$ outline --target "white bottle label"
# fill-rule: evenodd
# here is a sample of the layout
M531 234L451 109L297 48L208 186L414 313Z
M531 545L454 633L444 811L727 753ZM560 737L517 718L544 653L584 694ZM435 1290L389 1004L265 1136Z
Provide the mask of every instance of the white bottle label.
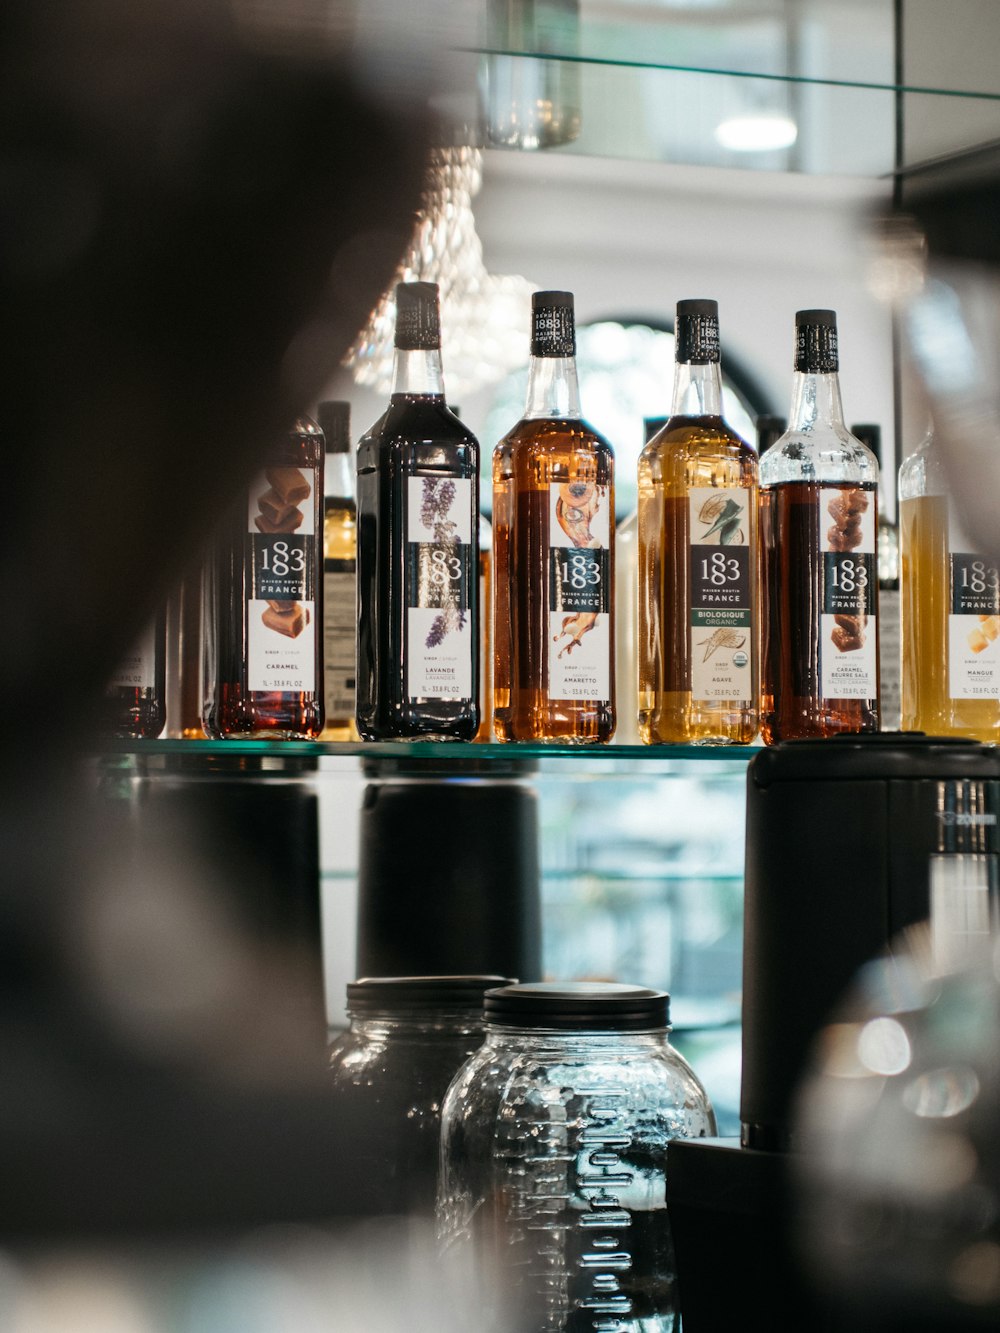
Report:
M406 687L409 700L432 698L458 702L473 697L472 669L474 645L470 608L471 580L479 574L472 569L472 479L416 476L407 480L406 569Z
M1000 576L995 558L972 552L968 541L949 517L950 601L948 619L948 687L950 697L956 699L1000 699Z
M355 562L344 560L327 560L325 564L323 620L324 644L324 705L327 720L354 717L356 702L357 579L355 570L341 568Z
M826 700L878 698L876 601L877 577L876 541L877 505L874 491L852 486L819 488L819 546L823 563L823 599L820 620L821 693Z
M249 491L247 529L250 536L251 568L249 572L247 684L250 691L282 691L312 693L317 689L316 675L315 612L316 608L315 469L274 466L257 475Z
M549 487L550 529L548 691L550 700L583 700L610 703L611 658L610 591L610 525L608 488L581 482Z
M689 491L689 559L691 615L690 633L691 689L693 701L730 703L734 708L749 707L753 695L751 626L750 507L751 493L744 489L696 488Z
M156 631L155 622L151 622L145 629L122 660L109 681L109 690L120 687L139 689L153 689L156 683L155 645Z

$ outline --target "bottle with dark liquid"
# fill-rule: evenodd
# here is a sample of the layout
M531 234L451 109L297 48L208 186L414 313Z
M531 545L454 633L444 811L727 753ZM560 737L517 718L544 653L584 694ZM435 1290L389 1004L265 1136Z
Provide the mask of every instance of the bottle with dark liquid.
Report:
M677 304L673 408L665 427L646 444L639 458L638 598L639 730L643 743L748 744L757 733L759 694L758 544L757 539L757 459L754 450L723 420L717 303L709 300L686 300Z
M878 465L872 452L845 427L839 386L836 316L832 310L805 310L796 314L795 373L788 431L760 460L761 530L764 564L762 731L765 743L879 730L877 608Z
M102 703L102 730L105 736L124 739L148 739L158 737L163 730L166 718L166 606L164 605L153 617L121 661L108 683Z
M355 493L355 470L350 439L350 406L347 402L325 401L318 404L317 415L325 440L323 547L324 704L325 725L320 739L335 741L358 739L355 724L356 692L357 589L356 582L357 519Z
M573 296L565 292L535 292L526 415L496 447L493 463L494 507L494 733L502 741L592 743L609 741L615 728L614 657L614 463L612 447L582 419L577 382Z
M318 582L322 568L322 515L324 440L318 425L306 416L297 420L287 435L269 447L250 485L232 508L218 536L211 574L210 625L206 627L215 679L204 727L209 735L225 738L315 739L322 729L322 621Z
M884 468L883 463L881 426L873 423L851 424L851 433L871 450L879 466L879 513L877 530L876 559L879 589L879 617L878 622L880 689L880 727L884 730L899 730L901 721L901 634L899 530L889 517L887 499L896 500L893 470Z
M479 726L479 446L475 437L446 406L442 374L437 284L404 283L397 285L394 377L389 409L360 441L358 452L358 629L357 726L366 741L418 738L473 739Z

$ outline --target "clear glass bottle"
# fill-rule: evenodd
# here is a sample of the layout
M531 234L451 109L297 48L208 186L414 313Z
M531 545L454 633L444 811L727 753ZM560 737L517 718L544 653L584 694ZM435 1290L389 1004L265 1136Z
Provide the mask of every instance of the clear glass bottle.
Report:
M611 1327L630 1333L672 1333L680 1327L675 1265L666 1201L666 1152L669 1139L715 1134L715 1117L701 1082L668 1041L669 999L665 993L626 985L556 982L511 986L489 992L485 999L486 1040L454 1079L443 1105L438 1224L443 1260L458 1300L469 1302L464 1325L488 1333L568 1330L584 1333Z
M844 423L839 382L836 314L829 309L797 311L795 370L788 431L760 459L761 535L764 580L761 727L765 743L879 730L877 621L878 593L876 558L878 465L870 449L850 434Z
M230 738L316 739L322 728L322 601L319 592L322 552L323 435L315 422L304 415L268 447L249 486L227 515L216 540L207 610L214 623L206 627L206 650L213 672L204 726L209 735Z
M748 744L757 733L759 696L759 617L758 606L757 459L754 451L723 419L717 302L709 300L683 300L677 304L675 343L676 361L672 413L663 429L644 447L639 460L638 610L639 730L643 743Z
M573 296L566 292L535 292L532 299L531 357L525 415L495 448L493 460L494 512L494 732L499 741L582 743L608 742L615 728L614 657L614 460L611 445L582 419L577 379Z
M965 536L949 494L941 455L930 433L901 466L899 474L901 569L902 682L902 729L936 735L958 735L994 743L1000 740L1000 570L997 557L979 553Z
M335 741L358 739L355 722L356 694L357 598L357 508L355 496L355 469L350 436L350 404L342 401L325 401L318 404L317 417L325 442L323 549L324 697L325 725L320 739Z
M348 1122L363 1126L366 1137L351 1150L363 1160L370 1185L369 1203L373 1212L430 1214L434 1211L440 1136L440 1109L449 1084L466 1059L480 1047L483 1039L483 995L487 990L508 984L508 979L498 976L364 978L347 986L347 1008L351 1026L331 1043L329 1065L334 1095L351 1103Z
M394 376L389 408L360 441L358 451L358 625L357 726L364 740L429 738L473 740L479 726L479 596L478 592L479 446L475 436L447 409L443 382L437 284L415 282L397 285Z

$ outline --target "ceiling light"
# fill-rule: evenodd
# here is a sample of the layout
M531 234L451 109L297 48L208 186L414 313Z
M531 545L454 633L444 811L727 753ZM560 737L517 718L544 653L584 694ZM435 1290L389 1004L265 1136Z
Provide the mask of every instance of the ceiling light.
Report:
M756 152L787 148L797 139L797 126L787 115L776 113L765 114L743 115L730 118L720 123L715 129L715 137L724 148L737 152Z

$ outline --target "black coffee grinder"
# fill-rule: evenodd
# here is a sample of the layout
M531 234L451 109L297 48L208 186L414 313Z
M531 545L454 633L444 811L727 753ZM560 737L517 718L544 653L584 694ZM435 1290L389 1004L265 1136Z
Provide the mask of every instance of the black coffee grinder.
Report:
M926 919L956 857L976 864L972 882L986 886L995 912L1000 846L1000 751L968 740L888 733L786 743L763 749L749 763L747 781L741 1114L741 1139L672 1144L668 1170L670 1205L677 1247L685 1333L710 1333L733 1325L747 1308L768 1309L774 1328L835 1329L834 1314L820 1307L799 1274L788 1238L785 1167L795 1144L795 1098L816 1035L864 962L885 951L901 930ZM947 930L949 921L970 919L952 911L931 928Z

